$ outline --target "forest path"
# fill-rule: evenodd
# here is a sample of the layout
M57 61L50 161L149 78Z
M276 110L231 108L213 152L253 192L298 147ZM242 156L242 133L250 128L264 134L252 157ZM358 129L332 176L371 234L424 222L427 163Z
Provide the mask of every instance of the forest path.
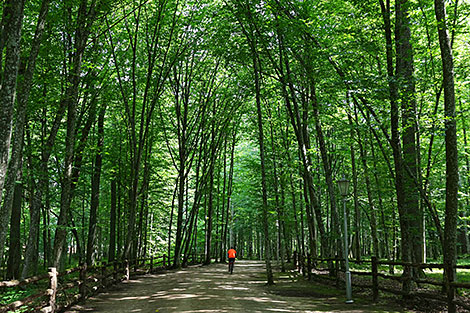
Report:
M113 287L107 292L88 299L85 304L75 306L67 312L144 312L153 313L178 312L182 313L189 312L403 312L396 309L389 309L372 305L359 299L352 305L344 304L343 290L331 290L327 287L310 282L300 286L301 282L293 283L293 276L287 273L281 276L274 287L266 286L264 263L259 261L236 261L233 275L227 274L227 264L214 264L207 266L194 266L179 270L169 271L159 274L141 276Z

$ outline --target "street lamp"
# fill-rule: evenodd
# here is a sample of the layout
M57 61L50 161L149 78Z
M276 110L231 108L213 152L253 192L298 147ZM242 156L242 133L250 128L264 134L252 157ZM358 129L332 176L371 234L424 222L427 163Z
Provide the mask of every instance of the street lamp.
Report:
M348 230L347 225L346 202L346 196L348 195L348 191L350 182L343 174L343 177L337 181L341 196L343 197L344 224L344 247L345 269L346 293L347 298L346 303L353 303L352 297L351 278L351 274L349 268L349 264L348 257L349 253L348 248Z

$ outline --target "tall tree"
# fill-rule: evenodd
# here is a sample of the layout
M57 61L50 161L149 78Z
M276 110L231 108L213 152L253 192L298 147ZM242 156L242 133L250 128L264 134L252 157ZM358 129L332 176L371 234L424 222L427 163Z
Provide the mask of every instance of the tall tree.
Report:
M9 156L14 106L16 93L17 81L20 57L20 49L21 33L23 21L25 0L9 0L5 2L4 11L2 22L4 24L1 36L1 40L5 42L6 49L4 63L4 69L1 74L0 99L0 192L0 201L1 203L7 169ZM10 222L11 208L2 206L2 210L0 213L0 262L3 258L3 253L5 240L8 229L8 223ZM3 46L0 55L0 59L3 59ZM17 175L11 174L15 177Z
M405 168L405 174L403 175L404 205L404 214L401 218L405 219L406 227L402 231L402 236L408 243L401 242L403 246L402 250L404 261L408 259L420 263L422 260L422 221L423 215L419 203L419 192L416 180L419 174L417 164L417 140L416 101L414 75L413 50L411 42L411 32L409 23L409 10L410 2L406 0L397 0L395 5L396 13L396 23L395 40L397 57L396 58L396 77L398 84L399 96L398 100L401 107L402 115L402 139L403 165Z
M95 20L96 10L96 1L81 0L78 11L77 22L77 27L75 31L73 60L72 69L68 77L70 85L67 89L64 100L67 105L67 131L65 147L65 157L61 196L61 205L54 240L54 246L52 263L56 268L60 265L66 243L67 235L66 225L68 225L70 212L69 212L72 199L72 194L73 162L75 150L75 131L77 119L77 112L79 87L84 53L90 31Z
M104 128L104 122L106 107L102 107L100 111L98 119L96 152L93 170L91 185L92 189L91 193L90 210L89 225L86 255L86 264L90 266L93 264L93 258L95 247L97 228L97 216L100 200L100 184L103 154Z
M444 253L444 263L446 266L446 287L449 300L453 299L455 290L449 283L455 280L453 267L456 263L456 246L458 211L458 199L459 179L458 156L456 113L454 79L454 70L452 50L450 38L446 21L446 13L444 0L435 0L434 4L439 38L439 44L441 52L442 68L443 72L445 127L446 167L446 180L445 229L444 236L445 240ZM450 302L448 312L456 312L456 308L454 302Z

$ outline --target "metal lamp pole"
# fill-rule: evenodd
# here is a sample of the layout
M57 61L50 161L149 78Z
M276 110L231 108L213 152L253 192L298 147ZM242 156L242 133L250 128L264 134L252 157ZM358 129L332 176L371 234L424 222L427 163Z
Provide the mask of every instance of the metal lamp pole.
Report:
M351 274L349 268L349 264L348 255L349 257L348 236L347 218L346 209L346 198L348 194L349 185L350 181L346 179L344 175L342 179L338 180L338 184L343 200L344 225L344 246L345 270L346 292L347 299L345 303L353 303L352 296L351 278Z

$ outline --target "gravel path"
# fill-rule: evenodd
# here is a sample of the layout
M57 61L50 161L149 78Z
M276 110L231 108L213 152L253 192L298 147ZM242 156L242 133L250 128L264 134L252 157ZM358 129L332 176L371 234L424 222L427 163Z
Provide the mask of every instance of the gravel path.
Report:
M183 313L188 312L341 312L398 312L400 311L374 307L360 302L346 306L340 296L316 294L312 297L305 294L296 294L292 292L281 292L266 287L263 275L265 270L262 262L252 261L236 261L233 275L227 274L227 265L221 264L213 264L209 266L197 266L175 271L168 271L161 274L147 275L120 284L109 291L88 299L85 304L73 307L69 312L150 312L154 313L177 312Z

